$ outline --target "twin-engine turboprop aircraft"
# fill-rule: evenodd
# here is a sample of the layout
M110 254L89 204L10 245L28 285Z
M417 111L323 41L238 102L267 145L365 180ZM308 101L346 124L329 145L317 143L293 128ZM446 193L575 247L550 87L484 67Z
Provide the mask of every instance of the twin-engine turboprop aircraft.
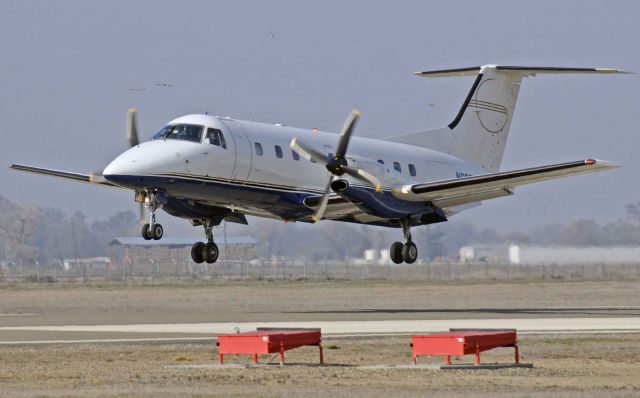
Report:
M192 261L212 263L218 259L218 247L214 242L212 229L224 220L247 225L246 215L293 221L314 222L322 219L403 228L404 243L394 242L389 255L394 263L414 263L419 253L410 233L410 227L447 221L449 217L484 200L511 195L516 186L567 176L609 169L618 166L610 162L589 159L505 172L499 170L522 78L539 74L574 73L622 73L618 70L603 68L569 68L487 65L467 68L419 72L415 74L425 77L477 76L456 117L449 125L437 130L398 135L383 139L371 139L352 136L360 113L356 110L350 114L339 136L320 131L203 115L188 115L172 120L147 142L139 143L134 110L129 113L129 149L110 163L101 174L86 175L14 164L13 169L131 190L135 191L135 200L146 205L149 211L149 221L141 228L144 239L161 239L164 229L156 220L156 211L161 208L171 215L188 219L194 226L204 226L207 243L196 242L191 249Z

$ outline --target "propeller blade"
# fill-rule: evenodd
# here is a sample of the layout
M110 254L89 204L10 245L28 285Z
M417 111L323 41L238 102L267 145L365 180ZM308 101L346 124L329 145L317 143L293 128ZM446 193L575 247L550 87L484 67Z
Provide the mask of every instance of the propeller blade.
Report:
M346 120L343 126L342 130L340 134L340 138L336 152L335 157L339 158L343 158L345 156L352 133L354 129L361 114L360 111L354 109L350 114Z
M136 108L130 108L128 112L127 123L127 135L129 146L130 147L138 146L139 142L136 118L137 111Z
M372 174L361 168L354 168L346 166L341 167L344 171L344 172L354 177L367 182L374 187L376 192L380 192L382 190L380 181Z
M327 156L311 148L310 147L299 142L297 138L293 138L290 144L291 149L298 153L302 157L308 160L310 160L324 164L326 164L327 160Z
M322 219L327 207L331 189L331 184L333 180L333 176L331 176L325 189L323 198L318 209L314 215L312 216L312 220L314 221L318 221Z

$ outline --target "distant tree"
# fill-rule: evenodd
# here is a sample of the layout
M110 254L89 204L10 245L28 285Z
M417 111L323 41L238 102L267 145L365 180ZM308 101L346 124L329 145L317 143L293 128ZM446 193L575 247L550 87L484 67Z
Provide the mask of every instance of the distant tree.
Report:
M96 243L96 255L103 256L110 253L108 244L116 237L129 236L137 236L139 227L137 218L134 212L129 211L121 211L111 216L105 220L98 220L93 222L90 227L90 231Z
M521 244L530 244L531 242L531 238L526 234L521 232L513 231L515 232L511 232L504 235L504 241L508 243Z
M38 209L34 207L26 205L18 205L0 196L0 235L5 242L7 260L16 262L21 267L31 261L37 259L39 251L37 247L32 244L32 238L39 225Z

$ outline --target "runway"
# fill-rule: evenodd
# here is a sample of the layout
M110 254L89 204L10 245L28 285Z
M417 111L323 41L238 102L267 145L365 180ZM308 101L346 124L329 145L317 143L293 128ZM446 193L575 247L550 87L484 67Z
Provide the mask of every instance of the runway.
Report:
M431 332L446 331L451 328L462 329L517 329L520 334L571 333L640 333L640 317L608 318L591 318L527 318L505 319L400 320L350 321L258 322L188 323L156 324L98 325L26 326L0 327L0 344L15 344L67 342L100 342L202 340L211 339L220 334L233 333L240 331L251 331L257 328L321 328L324 337L403 335ZM63 337L55 339L41 338L50 335ZM79 333L83 335L82 339L72 338ZM113 338L116 334L122 338Z

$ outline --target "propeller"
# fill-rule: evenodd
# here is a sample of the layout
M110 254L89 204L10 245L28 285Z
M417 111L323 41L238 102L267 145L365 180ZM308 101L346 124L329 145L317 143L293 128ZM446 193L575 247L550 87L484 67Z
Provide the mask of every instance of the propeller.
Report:
M139 145L140 141L139 142L137 123L137 109L133 107L128 110L127 117L127 137L128 143L130 148ZM139 205L139 223L143 225L146 221L145 212L145 204L141 202Z
M325 189L322 200L318 209L312 219L315 221L321 220L327 206L331 189L331 184L335 178L347 174L353 177L364 181L375 187L376 192L381 191L381 185L379 180L372 174L358 167L350 167L346 157L349 142L361 113L357 110L353 110L347 118L342 128L336 152L332 157L327 157L327 155L318 151L294 138L291 142L290 147L302 157L307 159L324 165L331 175Z
M127 137L130 148L139 145L138 131L137 127L136 116L137 112L136 108L131 108L128 110L127 121Z

